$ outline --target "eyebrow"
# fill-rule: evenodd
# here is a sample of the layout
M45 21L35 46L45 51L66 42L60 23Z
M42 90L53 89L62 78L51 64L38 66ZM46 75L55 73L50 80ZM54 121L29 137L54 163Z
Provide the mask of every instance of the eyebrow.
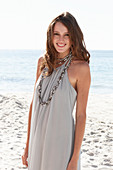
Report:
M58 31L53 31L58 33L60 32ZM69 32L65 32L63 33L68 33L69 35Z

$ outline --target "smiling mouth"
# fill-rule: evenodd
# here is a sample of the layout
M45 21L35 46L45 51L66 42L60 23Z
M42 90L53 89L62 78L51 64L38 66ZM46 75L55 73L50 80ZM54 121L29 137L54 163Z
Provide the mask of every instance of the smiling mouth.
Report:
M61 48L65 46L67 44L60 44L56 43L58 47L62 47Z

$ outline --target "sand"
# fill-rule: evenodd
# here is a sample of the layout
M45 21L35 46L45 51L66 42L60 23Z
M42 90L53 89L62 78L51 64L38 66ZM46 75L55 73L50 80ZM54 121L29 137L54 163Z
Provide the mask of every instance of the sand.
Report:
M85 133L82 145L82 151L81 160L82 166L81 170L113 170L113 94L89 94L88 102L87 107L87 119L86 124ZM0 93L0 170L12 170L27 169L22 163L21 157L23 153L27 135L27 128L28 118L29 106L32 99L32 93Z

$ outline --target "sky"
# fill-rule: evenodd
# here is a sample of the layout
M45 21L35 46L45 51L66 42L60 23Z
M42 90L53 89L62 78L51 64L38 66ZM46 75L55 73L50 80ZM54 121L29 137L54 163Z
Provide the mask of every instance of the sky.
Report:
M87 50L113 50L113 9L112 11L113 5L113 0L65 0L63 1L59 0L55 1L51 0L40 0L42 1L36 0L0 0L0 49L46 49L46 34L49 23L57 16L63 12L69 11L76 19L83 33L86 46Z

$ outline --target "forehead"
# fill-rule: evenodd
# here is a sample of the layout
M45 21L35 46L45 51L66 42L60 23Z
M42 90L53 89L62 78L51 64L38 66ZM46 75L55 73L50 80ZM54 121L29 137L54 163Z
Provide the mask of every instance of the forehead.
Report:
M66 26L60 22L57 22L54 27L54 31L63 32L68 32L68 30Z

